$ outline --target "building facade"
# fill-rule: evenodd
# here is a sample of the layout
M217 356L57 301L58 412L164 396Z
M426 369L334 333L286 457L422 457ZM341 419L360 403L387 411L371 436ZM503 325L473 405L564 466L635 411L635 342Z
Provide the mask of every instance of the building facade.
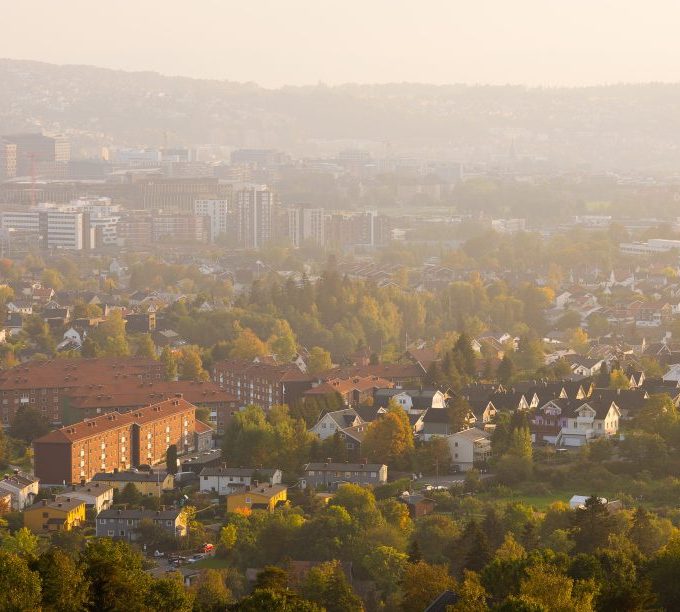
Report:
M115 412L67 426L39 438L33 441L35 473L43 482L51 484L68 484L91 480L96 473L114 469L125 470L143 465L153 465L164 462L168 446L175 444L180 454L193 450L195 443L195 407L181 398L174 398L123 414Z

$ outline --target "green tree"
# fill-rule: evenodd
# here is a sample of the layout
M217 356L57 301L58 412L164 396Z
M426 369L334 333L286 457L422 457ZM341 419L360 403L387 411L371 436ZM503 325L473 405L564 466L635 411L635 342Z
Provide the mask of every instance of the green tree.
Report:
M35 569L40 577L42 588L42 609L63 612L78 612L86 608L89 601L89 584L81 568L71 555L58 548L50 548L40 556L35 565Z
M114 612L120 609L121 601L129 610L143 610L151 579L144 569L141 556L130 548L126 543L105 538L92 540L82 553L86 579L91 583L90 600L92 609L104 612Z
M509 384L512 380L515 374L515 369L513 361L511 357L507 354L505 354L502 359L498 366L497 371L497 377L500 382L505 385Z
M468 428L469 426L469 418L472 413L472 409L468 401L464 398L456 395L449 403L447 408L449 415L449 424L452 432L458 432Z
M594 583L587 581L576 582L563 574L554 566L540 564L526 568L527 577L521 582L520 593L520 600L532 604L543 606L548 610L559 612L592 612L593 608L592 604L596 589Z
M397 591L400 582L404 571L408 562L408 555L389 546L378 546L366 555L363 560L363 565L378 588L385 593L393 593Z
M369 528L374 527L382 523L382 517L377 505L375 497L371 490L359 485L349 483L340 486L330 503L335 506L340 506L347 510L350 516L365 528Z
M9 611L22 612L28 612L40 609L41 601L41 586L40 577L37 573L30 570L25 559L11 552L0 551L0 609Z
M238 603L232 605L227 609L237 612L263 612L267 611L286 612L324 612L324 608L320 607L315 603L302 599L293 592L282 592L265 589L257 589L253 593L239 601Z
M151 583L146 598L146 604L149 610L180 612L190 612L194 609L193 602L193 595L185 589L182 577L178 572L171 575L156 579Z
M38 537L33 534L28 528L23 527L13 534L5 534L0 541L0 549L7 552L13 553L29 561L33 560L37 557L39 548L39 542Z
M177 360L171 349L167 346L162 349L160 360L164 367L165 380L172 381L177 380L178 372L178 365Z
M373 460L386 463L392 466L406 466L414 446L413 432L407 415L400 407L388 406L388 412L368 425L362 446L363 452Z
M166 466L167 472L173 475L177 473L178 469L178 458L177 447L174 443L168 446L166 453Z
M607 508L607 504L595 495L588 497L583 507L575 510L572 516L572 524L575 530L574 537L577 552L583 552L590 553L603 546L607 543L609 536L615 528L615 523Z
M267 345L249 328L239 329L231 350L230 357L233 359L238 359L248 361L252 361L257 357L262 357L268 354L268 350Z
M432 565L421 561L415 564L409 563L405 569L401 584L402 594L402 612L422 612L441 592L455 588L455 580L449 575L445 565Z
M486 602L488 595L481 582L478 574L465 569L463 581L459 585L456 590L459 599L453 606L449 606L448 612L485 612L489 609Z
M232 594L226 585L222 574L219 570L211 569L207 569L202 571L192 590L194 597L194 609L198 612L218 612L224 609L228 605L232 598Z
M44 435L52 429L46 418L36 409L30 406L23 406L18 409L14 418L11 423L9 432L11 437L30 443L35 439Z
M302 593L305 598L320 605L328 612L363 612L363 606L360 599L355 595L338 560L321 563L310 570L302 586Z
M309 356L307 362L307 369L310 374L318 374L330 370L332 367L331 353L318 346L314 346L309 352Z
M202 360L198 348L193 346L187 346L182 349L180 361L180 380L204 381L209 380L209 374L203 367Z
M136 352L136 356L141 357L146 357L152 359L157 359L156 348L151 335L147 333L142 335L139 339Z

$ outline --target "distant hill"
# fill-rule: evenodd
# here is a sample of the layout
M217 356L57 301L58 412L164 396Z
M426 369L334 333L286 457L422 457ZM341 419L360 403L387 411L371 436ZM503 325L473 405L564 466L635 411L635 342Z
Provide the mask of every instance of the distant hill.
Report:
M556 166L601 170L636 169L645 172L669 172L680 166L680 84L617 85L576 89L407 84L286 87L270 91L253 84L165 76L149 72L127 72L84 66L60 66L37 62L0 59L0 132L43 129L68 132L81 151L93 151L106 144L137 146L162 144L166 136L174 143L270 147L314 155L327 141L375 141L396 154L413 154L467 161L492 161L499 156L527 157Z

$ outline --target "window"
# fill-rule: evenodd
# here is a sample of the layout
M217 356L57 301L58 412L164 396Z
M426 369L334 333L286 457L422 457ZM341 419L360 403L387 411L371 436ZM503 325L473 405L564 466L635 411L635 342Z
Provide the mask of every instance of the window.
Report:
M43 518L47 518L49 517L49 513L47 512L43 512L42 515Z
M252 497L246 497L245 499L245 503L247 504L251 504L252 503L251 498Z
M113 530L108 530L107 532L108 536L113 536L115 535L115 531Z
M173 524L172 520L166 520L166 526L172 526Z
M102 524L106 524L106 519L99 519L99 523Z
M119 534L120 534L121 537L124 537L125 536L125 532L124 530L120 530Z
M208 476L204 476L203 478L206 482L208 480Z

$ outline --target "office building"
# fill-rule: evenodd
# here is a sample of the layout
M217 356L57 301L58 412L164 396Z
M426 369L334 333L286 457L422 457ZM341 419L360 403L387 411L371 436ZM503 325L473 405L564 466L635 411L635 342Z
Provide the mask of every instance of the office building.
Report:
M312 243L318 246L325 246L325 210L316 208L309 208L302 206L287 209L287 220L286 235L290 240L294 247L298 248L306 243Z
M196 177L194 178L160 178L146 179L141 185L143 207L147 210L165 210L175 212L181 212L186 214L194 212L194 204L196 200L221 199L228 198L232 186L219 183L218 178Z
M229 206L227 198L217 200L196 200L194 204L194 215L208 217L210 226L210 240L214 242L218 238L227 234L228 230Z
M17 148L16 144L2 139L0 137L0 181L16 177L17 167Z
M16 145L16 158L17 176L28 176L34 172L38 175L49 175L65 177L68 171L68 163L70 159L70 143L64 136L47 136L40 133L21 133L2 136L4 140Z
M235 208L237 223L237 241L243 248L252 249L261 247L273 238L274 195L266 186L252 186L238 190L235 195Z

